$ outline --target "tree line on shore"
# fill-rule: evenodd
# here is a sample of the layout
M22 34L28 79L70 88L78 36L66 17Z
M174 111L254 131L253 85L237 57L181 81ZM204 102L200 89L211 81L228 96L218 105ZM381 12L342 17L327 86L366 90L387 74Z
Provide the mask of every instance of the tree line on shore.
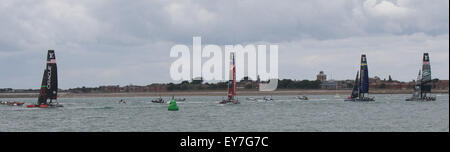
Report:
M168 91L185 90L216 90L221 89L219 90L225 89L229 86L227 82L207 83L202 83L201 80L198 81L194 80L190 82L188 81L181 81L183 82L177 84L171 83L167 84L167 89ZM310 80L302 80L300 81L288 79L283 79L278 81L278 88L281 89L318 89L322 88L320 86L321 82L317 80L312 81ZM245 78L241 81L237 83L237 87L240 89L258 89L259 83L261 82L257 81L252 81Z
M205 82L201 79L198 80L184 81L177 83L170 83L152 84L144 86L131 85L123 86L116 85L93 87L82 87L72 88L65 90L60 90L60 92L85 93L100 93L123 92L153 92L176 91L185 91L208 90L226 90L228 87L228 82L217 82L213 83L209 82ZM300 80L286 79L278 80L278 85L277 89L348 89L353 87L353 80L349 80L335 81L337 86L339 82L340 88L336 87L328 88L324 87L324 82L317 80ZM409 82L401 82L393 80L389 76L389 80L381 80L380 83L371 83L371 87L375 89L391 89L394 87L398 87L392 89L397 89L399 86L406 87L412 87L415 81ZM237 82L237 86L238 90L257 90L260 83L265 83L258 80L254 81L248 78L249 77L244 77L243 79ZM22 92L26 93L39 92L39 89L26 89L16 90L9 88L5 89L0 89L0 92ZM433 84L441 83L439 79L433 79ZM447 84L448 89L448 80L444 80Z

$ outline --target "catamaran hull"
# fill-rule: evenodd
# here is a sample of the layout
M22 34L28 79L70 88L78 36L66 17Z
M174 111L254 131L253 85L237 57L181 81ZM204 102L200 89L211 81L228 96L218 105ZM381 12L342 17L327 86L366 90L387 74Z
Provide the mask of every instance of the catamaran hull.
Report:
M310 100L306 97L297 97L297 99L302 100Z
M219 102L219 104L239 104L238 100L221 100L223 101Z
M166 102L165 101L153 100L152 103L158 103L162 104Z
M52 108L63 107L63 105L57 104L44 104L38 105L34 104L32 105L27 105L27 108Z
M371 102L376 100L373 98L354 98L352 99L347 99L343 101L361 102Z
M434 101L437 99L434 97L429 97L427 98L409 98L404 101Z

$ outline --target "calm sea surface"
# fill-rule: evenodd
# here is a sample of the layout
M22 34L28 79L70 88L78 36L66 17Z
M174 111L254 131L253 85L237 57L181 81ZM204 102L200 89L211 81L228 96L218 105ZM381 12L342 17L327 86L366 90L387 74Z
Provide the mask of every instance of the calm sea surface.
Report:
M45 131L57 132L64 131L73 131L77 132L92 131L148 131L152 132L165 131L217 131L222 132L241 131L245 132L262 131L276 132L283 131L308 132L349 131L354 132L365 131L414 131L449 132L449 94L437 94L437 102L407 102L403 100L411 95L394 95L371 95L377 97L375 102L366 103L344 102L343 99L347 96L323 95L310 96L310 101L301 101L292 96L272 96L276 101L266 102L257 102L247 101L245 96L238 96L242 104L234 105L221 105L217 104L223 97L203 96L183 97L187 100L178 102L179 111L167 111L168 104L151 103L151 97L110 98L63 98L58 101L66 106L62 108L40 109L0 105L0 132ZM17 101L23 101L27 104L35 103L36 99L26 98L28 99L13 99ZM126 99L128 104L118 104L119 99ZM164 97L167 101L170 97ZM0 99L4 101L9 99Z

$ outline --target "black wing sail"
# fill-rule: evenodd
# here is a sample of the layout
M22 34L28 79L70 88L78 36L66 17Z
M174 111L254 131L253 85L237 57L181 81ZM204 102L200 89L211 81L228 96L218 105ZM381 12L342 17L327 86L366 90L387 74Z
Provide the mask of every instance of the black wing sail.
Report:
M47 104L47 91L48 93L47 85L48 77L47 79L48 73L46 68L44 71L42 82L41 84L40 93L38 99L38 103L36 104L40 105L43 104Z
M423 58L422 72L421 89L422 93L431 93L431 68L430 64L429 55L428 53L424 53Z
M367 61L366 56L364 53L361 57L361 61L360 74L361 80L360 93L368 93L369 91L369 78Z
M57 74L57 70L56 59L54 50L48 50L47 61L47 68L48 74L47 72L48 77L48 81L47 83L48 89L47 87L48 98L51 99L57 99L58 83Z
M358 97L359 81L358 83L359 79L359 71L358 71L356 76L352 92L351 97L351 98L355 98Z

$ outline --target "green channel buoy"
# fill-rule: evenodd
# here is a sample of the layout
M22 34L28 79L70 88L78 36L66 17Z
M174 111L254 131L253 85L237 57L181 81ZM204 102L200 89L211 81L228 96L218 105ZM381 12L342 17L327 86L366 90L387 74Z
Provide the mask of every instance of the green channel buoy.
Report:
M168 108L169 111L178 111L179 109L175 101L174 97L173 96L170 102L170 104Z

